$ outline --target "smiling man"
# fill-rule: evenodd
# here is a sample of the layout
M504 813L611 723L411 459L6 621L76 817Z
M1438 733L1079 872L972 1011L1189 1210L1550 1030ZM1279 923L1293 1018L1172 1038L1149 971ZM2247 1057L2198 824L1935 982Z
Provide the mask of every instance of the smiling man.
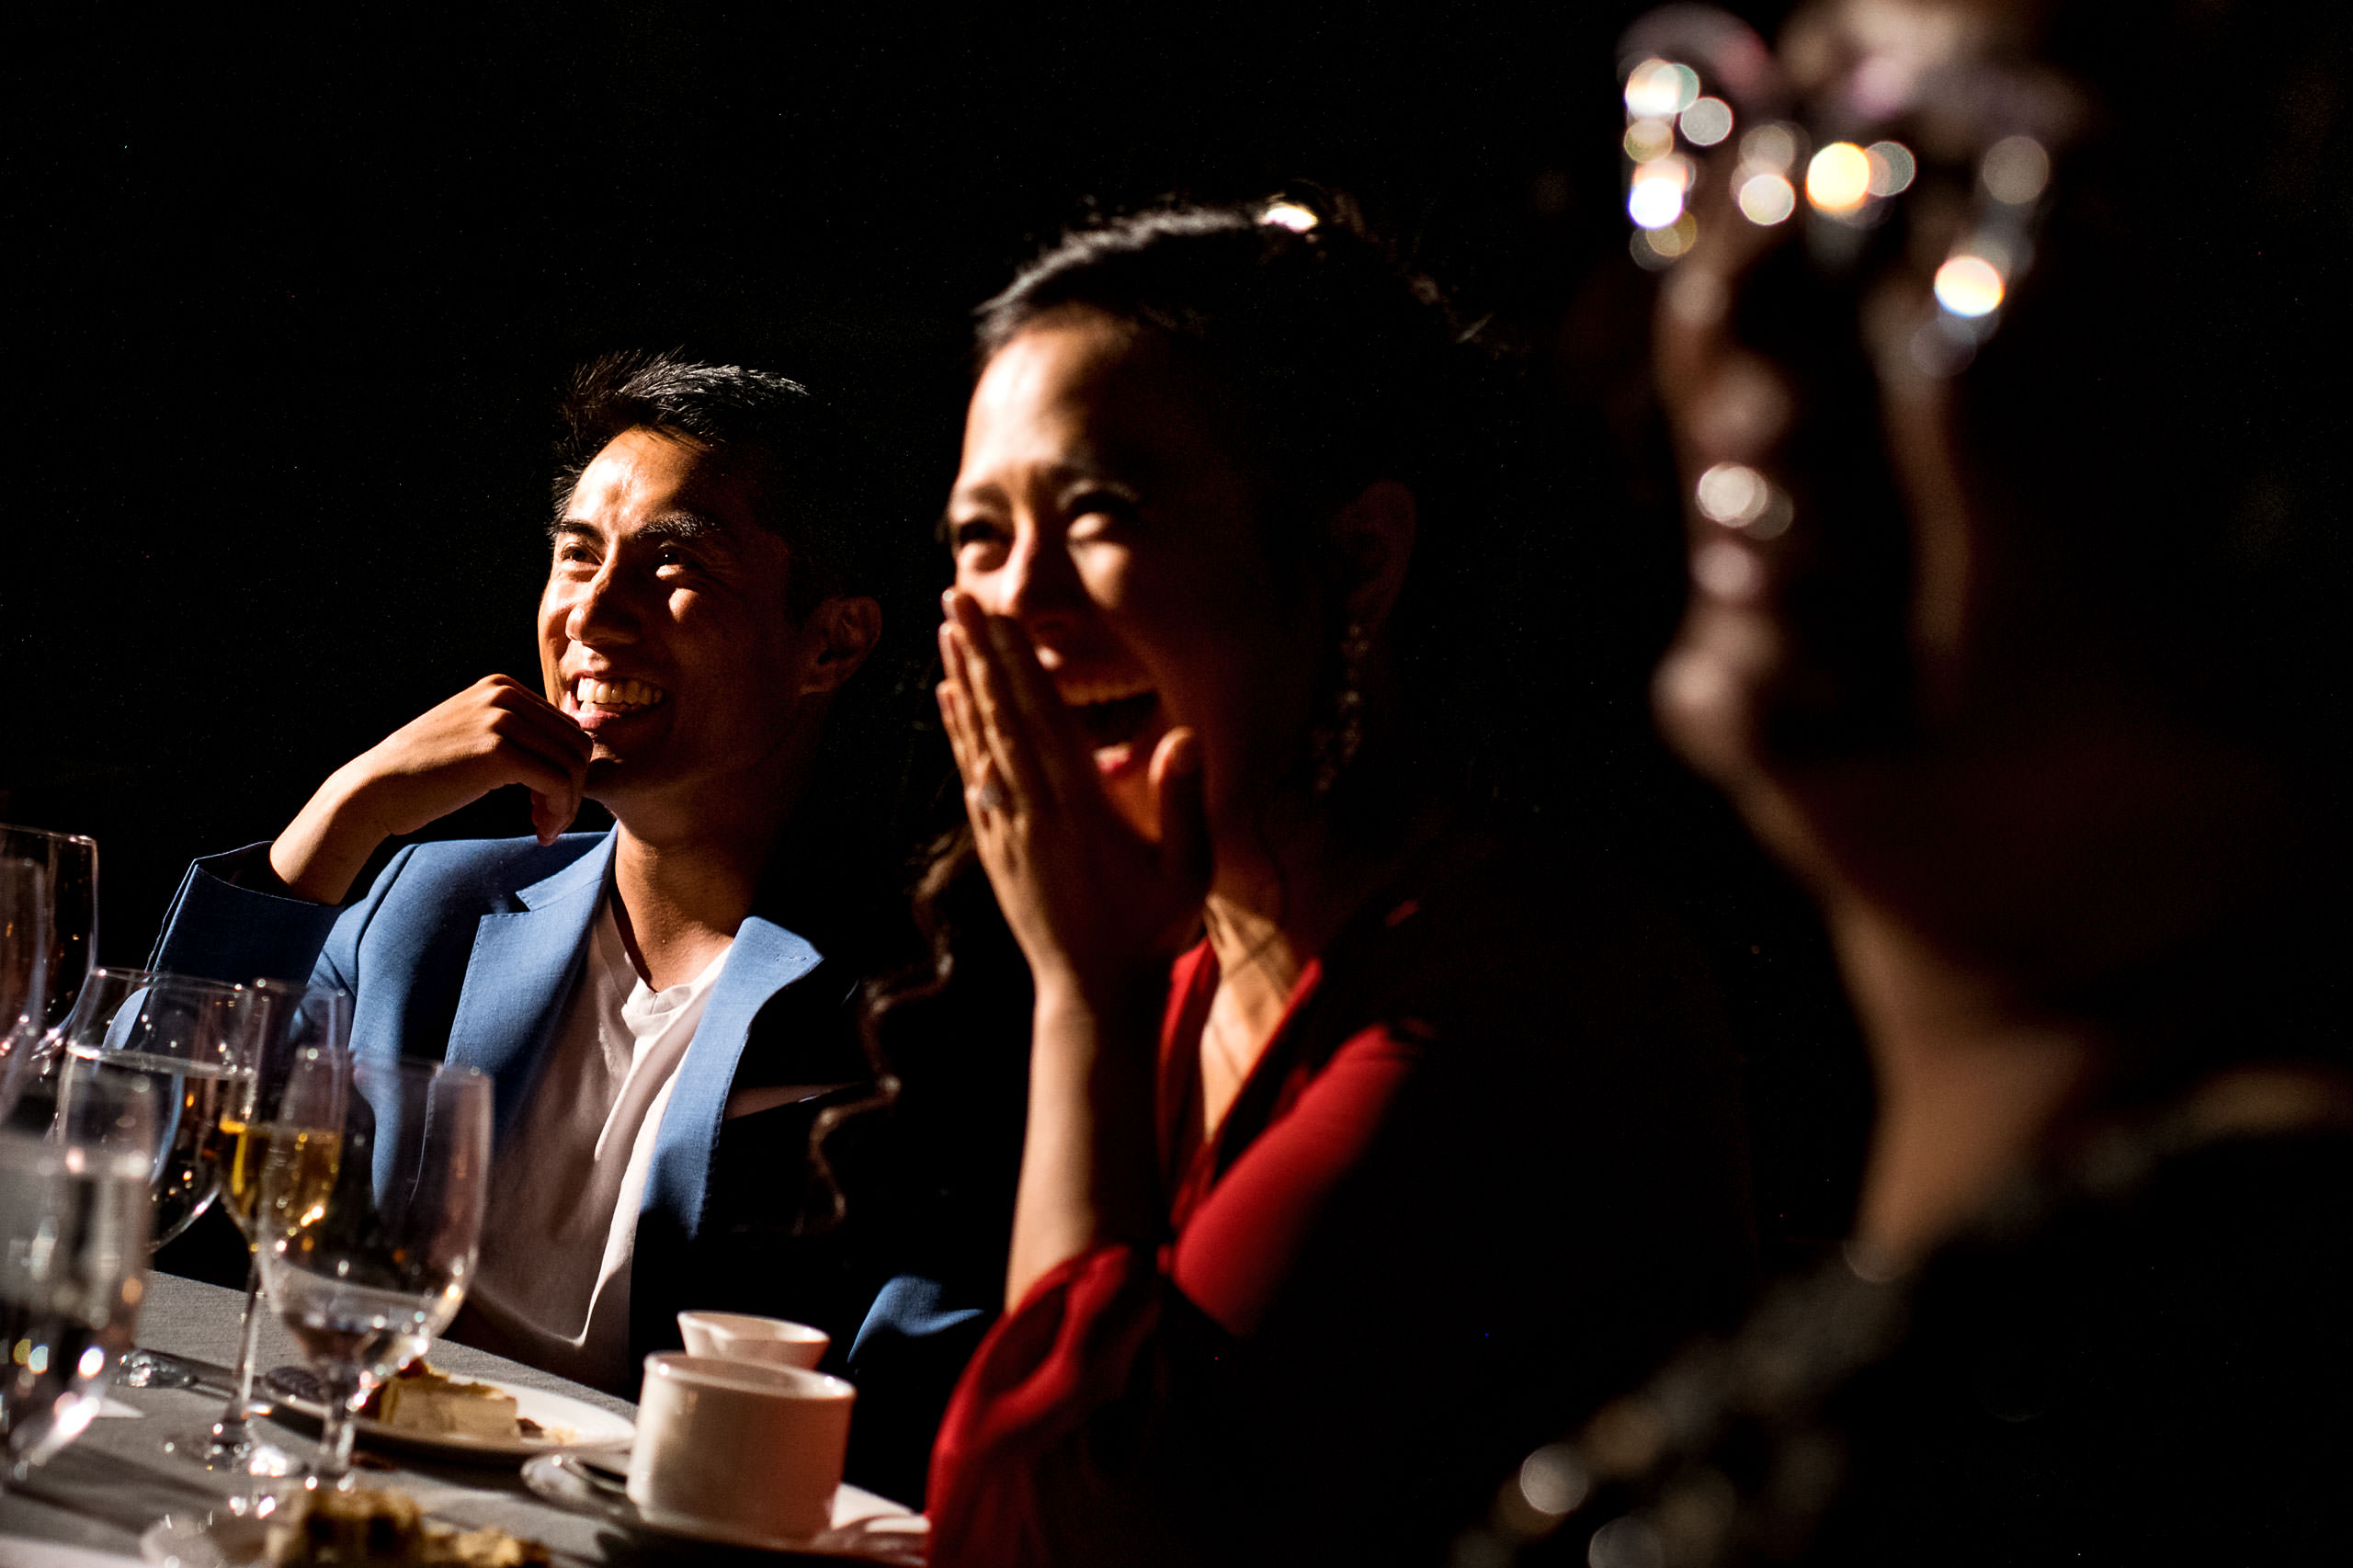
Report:
M841 824L803 821L830 709L879 640L881 609L863 590L859 520L824 477L844 467L798 385L759 371L629 356L585 368L565 399L549 574L538 614L542 690L491 675L439 704L334 772L275 841L192 867L157 954L157 966L241 980L272 973L341 985L355 994L354 1046L364 1058L440 1057L491 1074L497 1089L495 1196L460 1335L564 1375L633 1394L639 1356L675 1340L674 1312L706 1306L767 1312L820 1324L847 1353L888 1269L865 1241L801 1219L828 1211L832 1194L808 1157L812 1125L825 1109L867 1096L873 1076L850 1020L862 965L813 914L871 897L816 869ZM351 890L381 845L511 784L531 791L535 838L415 844L400 850L354 901ZM617 819L608 834L566 834L584 799L601 802Z

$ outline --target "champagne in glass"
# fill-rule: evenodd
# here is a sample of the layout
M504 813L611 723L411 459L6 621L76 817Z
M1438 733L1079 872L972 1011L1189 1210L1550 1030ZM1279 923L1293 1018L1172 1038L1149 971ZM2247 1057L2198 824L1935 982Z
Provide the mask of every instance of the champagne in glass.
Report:
M93 1418L119 1356L131 1345L138 1303L143 1294L150 1204L146 1191L153 1112L149 1085L130 1079L86 1086L60 1114L49 1134L0 1131L0 1328L11 1353L0 1369L0 1430L10 1480L17 1480L76 1437Z
M238 1055L252 1065L246 1094L225 1108L217 1126L225 1151L220 1157L222 1203L256 1255L266 1241L315 1225L324 1216L340 1174L342 1129L281 1120L285 1095L299 1065L321 1051L341 1054L348 1042L351 1005L348 994L330 987L262 979L247 987L240 1026L246 1037ZM293 1466L286 1454L255 1439L249 1426L255 1359L261 1318L256 1309L262 1277L257 1255L250 1266L240 1353L232 1381L234 1392L222 1414L207 1430L167 1439L165 1450L190 1458L209 1470L282 1476Z
M492 1100L490 1079L470 1069L418 1062L367 1062L341 1051L310 1051L297 1062L279 1101L257 1202L261 1266L269 1300L329 1392L316 1479L347 1486L354 1415L370 1392L424 1352L456 1315L474 1269L487 1190ZM313 1145L294 1135L335 1133L338 1167L322 1197Z

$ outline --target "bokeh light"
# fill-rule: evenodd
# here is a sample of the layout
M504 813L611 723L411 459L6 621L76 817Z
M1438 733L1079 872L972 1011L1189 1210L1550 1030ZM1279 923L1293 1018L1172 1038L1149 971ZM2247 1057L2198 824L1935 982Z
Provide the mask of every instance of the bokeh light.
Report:
M1768 171L1786 174L1794 165L1797 154L1797 143L1793 132L1785 125L1768 124L1751 131L1741 140L1740 150L1743 162Z
M1675 223L1683 214L1686 198L1694 168L1690 161L1678 155L1670 155L1635 167L1628 197L1628 214L1638 226L1647 230L1664 229Z
M1575 1449L1568 1444L1552 1444L1531 1452L1518 1468L1518 1483L1524 1501L1539 1514L1555 1517L1573 1512L1590 1492L1590 1478Z
M1681 113L1679 124L1684 135L1695 145L1711 146L1720 143L1730 134L1734 123L1733 112L1728 104L1719 98L1709 97L1699 98Z
M1868 189L1871 196L1884 199L1899 194L1910 187L1916 176L1916 161L1908 148L1897 142L1881 140L1864 150L1871 166Z
M1313 210L1295 202L1277 201L1267 206L1260 214L1260 222L1285 228L1297 233L1305 233L1316 227L1321 220Z
M1755 554L1736 544L1722 540L1702 547L1691 559L1691 571L1694 583L1711 597L1732 602L1742 602L1753 598L1763 586L1764 572Z
M1628 113L1636 118L1671 119L1693 104L1699 96L1699 83L1696 73L1688 66L1654 58L1641 62L1629 75L1624 95Z
M2037 199L2047 185L2051 169L2049 154L2038 141L2024 135L2013 135L1997 142L1984 153L1979 173L1986 189L1996 200L2010 205L2026 205Z
M1711 467L1701 475L1695 487L1695 499L1701 513L1714 523L1740 528L1762 515L1770 498L1771 487L1764 476L1753 468L1735 462L1721 462Z
M1621 144L1626 155L1637 164L1652 162L1671 153L1675 147L1673 124L1665 119L1635 119L1627 128Z
M1795 192L1788 179L1775 173L1757 173L1750 176L1739 184L1736 199L1743 214L1752 222L1764 226L1775 225L1788 219L1795 208Z
M2006 289L2002 274L1992 263L1980 256L1963 254L1950 256L1935 274L1934 292L1940 304L1958 317L1977 318L1989 314L2001 304Z
M1649 270L1661 270L1688 252L1697 238L1698 227L1691 214L1687 211L1673 223L1654 230L1637 228L1630 239L1630 252L1634 262Z
M1819 210L1832 213L1849 213L1861 206L1869 195L1872 171L1870 158L1862 148L1851 142L1838 142L1823 146L1809 162L1806 176L1806 191L1809 201Z

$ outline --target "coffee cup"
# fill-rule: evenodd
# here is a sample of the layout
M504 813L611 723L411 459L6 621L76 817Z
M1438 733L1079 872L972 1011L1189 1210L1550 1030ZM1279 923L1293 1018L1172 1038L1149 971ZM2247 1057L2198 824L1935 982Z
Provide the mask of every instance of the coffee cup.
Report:
M685 1348L688 1355L809 1369L817 1368L830 1346L830 1336L822 1329L783 1319L721 1312L688 1311L677 1313L677 1322Z
M812 1537L830 1526L835 1494L841 1480L855 1389L842 1379L801 1369L662 1351L647 1357L626 1493L644 1518L654 1526L760 1545Z

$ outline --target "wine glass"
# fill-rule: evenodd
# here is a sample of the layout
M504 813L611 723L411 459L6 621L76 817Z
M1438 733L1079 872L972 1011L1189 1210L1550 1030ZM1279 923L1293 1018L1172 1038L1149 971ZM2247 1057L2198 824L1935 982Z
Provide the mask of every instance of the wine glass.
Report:
M310 1184L332 1187L340 1140L314 1130L287 1133L280 1123L280 1109L297 1064L316 1052L341 1053L348 1044L352 998L340 989L266 978L248 984L240 1028L250 1039L243 1053L253 1066L247 1094L224 1106L219 1126L227 1152L221 1189L222 1207L242 1231L252 1254L238 1358L232 1381L234 1392L221 1416L206 1430L168 1438L165 1450L188 1457L209 1470L276 1476L287 1473L292 1463L282 1451L253 1438L248 1422L253 1394L254 1363L262 1319L256 1308L263 1281L258 1252L264 1238L283 1229L287 1215L261 1212L263 1177L284 1137L294 1138L299 1158L313 1163ZM281 1202L296 1196L297 1181L282 1184Z
M225 1147L219 1125L224 1108L245 1101L253 1073L246 1054L255 1043L240 1027L243 988L209 980L154 971L99 967L91 969L62 1031L64 1051L58 1088L60 1105L92 1078L134 1075L151 1079L157 1088L157 1140L150 1179L154 1210L151 1244L160 1247L185 1231L218 1194Z
M0 824L0 859L27 859L42 868L47 881L48 922L43 1007L20 1017L12 1013L0 1022L10 1026L0 1029L0 1120L13 1109L28 1072L41 1070L54 1056L64 1023L97 949L97 853L96 841L86 836Z
M244 1103L253 1074L246 1055L254 1042L241 1027L242 988L207 980L153 971L93 967L63 1028L63 1054L55 1079L59 1116L93 1085L135 1078L152 1083L156 1097L150 1173L152 1244L160 1246L183 1232L211 1203L219 1189L226 1146L219 1125L225 1108ZM194 1371L162 1353L141 1350L126 1358L121 1379L129 1387L185 1386L195 1381Z
M5 1094L28 1050L19 1050L16 1041L37 1035L43 1027L51 959L51 899L46 867L29 858L0 856L0 1040L6 1054L0 1057L0 1119L4 1119L11 1097Z
M347 1052L311 1049L298 1058L280 1098L261 1182L256 1225L267 1295L327 1391L315 1482L347 1487L356 1411L374 1389L424 1352L459 1311L475 1267L486 1198L491 1146L492 1081L472 1069L423 1062L358 1062Z
M94 1417L118 1356L131 1345L138 1303L143 1295L151 1204L147 1193L156 1098L151 1081L126 1077L89 1084L61 1108L48 1133L0 1131L0 1335L12 1348L0 1366L0 1442L4 1442L9 1481L17 1481L78 1436Z

